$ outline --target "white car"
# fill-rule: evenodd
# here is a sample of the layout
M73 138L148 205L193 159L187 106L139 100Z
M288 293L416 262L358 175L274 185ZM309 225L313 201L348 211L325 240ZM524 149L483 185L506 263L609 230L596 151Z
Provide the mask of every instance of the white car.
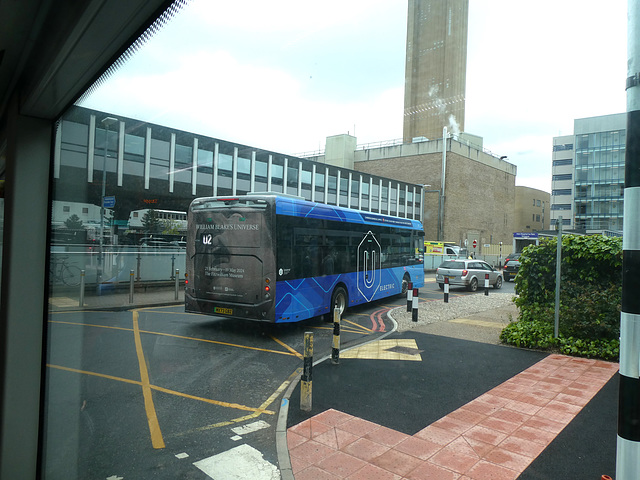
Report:
M465 286L470 291L476 291L479 286L484 288L486 275L489 274L489 285L497 289L501 289L503 282L503 274L484 261L472 259L458 259L443 262L436 270L436 281L441 289L444 289L445 277L450 285L459 286Z

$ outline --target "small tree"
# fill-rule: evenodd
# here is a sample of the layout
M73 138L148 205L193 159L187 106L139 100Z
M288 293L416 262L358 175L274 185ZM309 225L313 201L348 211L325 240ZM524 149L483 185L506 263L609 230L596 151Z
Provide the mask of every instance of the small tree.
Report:
M72 214L64 223L66 228L71 229L77 230L83 228L83 223L80 219L76 214Z
M152 234L161 232L163 228L163 225L155 210L152 209L147 211L144 215L142 219L143 228L147 233Z

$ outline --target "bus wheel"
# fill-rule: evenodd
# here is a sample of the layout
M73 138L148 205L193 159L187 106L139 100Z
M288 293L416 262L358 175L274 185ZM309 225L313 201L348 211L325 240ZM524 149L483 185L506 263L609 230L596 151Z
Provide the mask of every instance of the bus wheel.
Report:
M332 296L330 317L333 319L333 312L335 308L339 308L340 317L347 308L348 296L346 290L342 287L337 287L333 292Z
M410 277L406 273L402 281L401 291L401 295L406 295L408 290L408 286L410 282Z

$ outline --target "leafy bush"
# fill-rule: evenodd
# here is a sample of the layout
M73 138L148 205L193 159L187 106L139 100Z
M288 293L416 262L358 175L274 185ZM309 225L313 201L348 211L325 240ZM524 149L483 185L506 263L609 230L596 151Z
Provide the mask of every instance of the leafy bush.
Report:
M521 347L556 350L568 354L616 360L619 352L619 333L622 284L622 243L620 238L597 236L581 236L565 235L562 239L561 279L559 319L559 338L554 338L556 249L557 237L545 239L538 246L532 245L525 248L520 259L521 266L515 280L516 290L520 295L515 301L520 311L519 320L504 329L501 335L502 341Z
M510 324L504 328L500 335L500 339L505 343L522 348L556 351L568 355L596 358L613 361L617 361L619 356L619 339L611 339L585 340L580 338L560 336L554 339L554 327L552 323L538 320L526 321L521 320Z

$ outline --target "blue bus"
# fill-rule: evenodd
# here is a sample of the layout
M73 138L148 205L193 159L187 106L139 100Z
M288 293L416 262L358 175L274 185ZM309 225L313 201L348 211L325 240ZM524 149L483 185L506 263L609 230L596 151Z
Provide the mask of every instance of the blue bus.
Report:
M325 315L330 319L336 306L342 314L346 308L406 292L409 281L417 288L424 285L423 251L424 231L419 221L354 210L276 194L249 194L244 196L196 198L189 207L186 252L185 308L187 312L276 323L294 322Z

